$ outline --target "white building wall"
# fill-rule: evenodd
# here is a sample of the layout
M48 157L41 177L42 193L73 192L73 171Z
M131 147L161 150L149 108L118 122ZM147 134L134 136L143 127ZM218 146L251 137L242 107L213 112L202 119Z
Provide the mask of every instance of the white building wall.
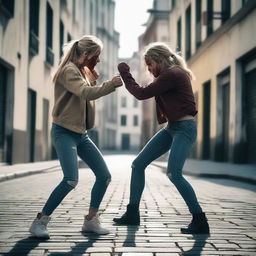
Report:
M216 147L219 137L221 137L220 131L223 124L220 117L223 111L219 105L220 99L218 79L218 75L228 69L230 78L229 83L230 90L229 99L229 115L228 134L229 152L228 161L235 161L234 156L235 146L240 142L244 132L242 129L242 88L243 84L242 79L242 75L241 58L256 49L255 38L253 31L256 31L256 13L254 1L248 1L244 2L239 0L235 1L231 1L231 17L223 25L219 19L213 19L213 33L207 37L207 26L202 24L201 29L201 39L202 43L200 47L196 49L195 35L196 31L195 18L196 0L185 1L178 1L176 7L170 12L170 32L171 40L174 49L177 45L177 23L179 18L182 17L182 55L185 56L185 38L186 34L185 19L185 12L188 5L191 5L191 34L192 38L191 43L192 51L192 55L188 62L189 66L195 74L196 79L193 83L193 90L198 96L198 111L197 120L198 124L197 151L197 157L202 157L203 151L203 136L204 130L203 121L203 84L208 81L211 81L210 130L210 158L215 159L216 151ZM221 12L221 1L217 0L213 2L214 12ZM207 10L207 0L202 0L202 13ZM250 10L247 5L251 6Z

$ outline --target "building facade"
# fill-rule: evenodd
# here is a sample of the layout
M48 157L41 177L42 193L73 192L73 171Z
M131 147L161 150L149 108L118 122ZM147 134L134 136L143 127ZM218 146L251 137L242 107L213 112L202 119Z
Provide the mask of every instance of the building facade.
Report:
M197 141L192 156L199 159L206 159L238 163L256 163L256 140L254 135L256 131L256 44L254 33L256 29L256 1L244 0L233 1L229 0L184 0L178 1L172 0L169 15L169 45L181 53L196 76L196 80L192 82L194 92L198 107L198 114L196 118L198 130Z
M93 34L101 38L105 46L101 59L103 64L99 68L99 72L103 74L102 79L110 75L114 65L117 61L118 43L118 33L113 31L114 15L114 2L110 0L63 0L59 1L49 0L30 0L24 1L11 0L0 2L0 118L0 163L15 163L39 161L51 159L53 150L50 137L51 119L51 112L53 105L53 92L52 75L60 60L63 43L79 37L85 34ZM103 31L111 33L112 37L108 34Z
M193 1L177 1L170 14L170 27L175 28L171 32L171 42L177 47L181 49L182 55L186 57L189 65L196 77L193 87L198 103L198 135L195 156L201 159L209 159L219 161L224 161L244 163L256 163L256 141L254 136L256 129L256 43L254 36L256 29L256 1L229 1L195 0Z

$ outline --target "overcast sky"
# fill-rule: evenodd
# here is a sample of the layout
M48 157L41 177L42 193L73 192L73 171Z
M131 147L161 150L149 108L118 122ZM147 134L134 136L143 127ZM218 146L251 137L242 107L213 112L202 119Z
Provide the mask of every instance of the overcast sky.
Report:
M116 5L115 10L115 27L116 31L120 33L120 39L119 58L128 58L132 56L133 52L138 50L138 38L145 30L145 26L142 26L142 24L145 24L149 16L147 10L152 8L153 4L153 0L115 0Z

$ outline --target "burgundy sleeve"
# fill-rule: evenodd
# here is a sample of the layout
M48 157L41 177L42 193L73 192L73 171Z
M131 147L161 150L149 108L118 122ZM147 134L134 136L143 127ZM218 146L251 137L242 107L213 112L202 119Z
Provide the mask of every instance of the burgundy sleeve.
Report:
M139 100L142 100L150 98L156 96L160 95L169 90L174 88L175 84L174 77L173 77L168 73L163 74L161 75L153 82L146 87L142 87L138 85L138 84L132 76L130 72L130 70L129 66L125 63L121 63L118 65L118 69L126 87L129 92L133 95Z

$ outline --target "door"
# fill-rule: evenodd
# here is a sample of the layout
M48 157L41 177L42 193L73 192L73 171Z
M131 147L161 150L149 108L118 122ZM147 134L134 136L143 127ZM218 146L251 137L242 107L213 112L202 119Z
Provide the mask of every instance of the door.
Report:
M5 162L4 145L5 147L5 122L6 104L6 70L1 64L0 67L0 162Z
M122 134L122 150L129 150L130 148L130 135L128 134Z
M30 89L28 91L28 115L27 113L28 120L27 125L28 137L29 155L28 153L29 162L34 162L35 156L35 141L36 123L36 92Z
M203 84L203 137L202 154L202 158L205 159L209 159L210 157L210 110L211 100L210 102L211 96L211 83L209 82L207 82Z
M223 151L222 152L222 159L220 160L227 161L228 161L229 155L229 126L230 104L230 88L229 83L225 83L227 84L222 85L222 128L221 135L222 143L221 141Z
M13 117L14 95L14 68L8 64L4 62L3 65L0 61L0 162L4 162L10 164L12 163L12 147L13 141L12 143L13 135Z
M245 113L246 135L246 151L247 155L246 158L248 163L256 163L256 68L245 74Z

